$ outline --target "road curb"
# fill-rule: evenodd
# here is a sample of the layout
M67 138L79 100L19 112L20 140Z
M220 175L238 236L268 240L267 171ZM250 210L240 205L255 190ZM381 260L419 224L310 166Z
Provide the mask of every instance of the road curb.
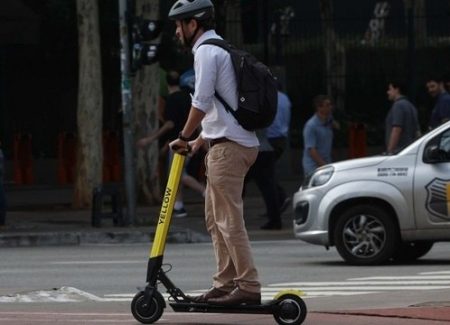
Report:
M86 231L52 231L38 232L16 233L0 234L0 247L22 247L45 246L70 246L88 244L110 244L133 243L149 243L154 239L155 229L147 230L102 230L98 231L94 230ZM195 243L210 242L210 237L206 235L187 229L175 229L169 232L167 239L167 243Z

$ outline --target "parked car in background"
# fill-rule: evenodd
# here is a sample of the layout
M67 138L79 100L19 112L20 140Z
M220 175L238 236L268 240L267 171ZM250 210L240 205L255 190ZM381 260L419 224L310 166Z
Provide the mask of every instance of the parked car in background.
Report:
M450 121L438 128L427 133L396 155L371 157L338 162L321 167L305 180L299 190L294 195L294 232L296 237L309 243L321 245L326 247L335 246L341 257L348 263L358 265L373 265L387 262L391 260L412 261L428 253L436 241L450 241Z

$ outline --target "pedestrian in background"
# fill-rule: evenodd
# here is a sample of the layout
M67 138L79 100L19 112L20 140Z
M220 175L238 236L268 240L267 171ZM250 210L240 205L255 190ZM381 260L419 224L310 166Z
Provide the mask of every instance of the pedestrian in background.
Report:
M332 159L333 129L333 122L332 111L333 105L330 97L326 95L318 95L313 100L313 105L315 109L315 113L306 123L303 130L304 149L303 154L303 166L304 176L306 177L313 173L315 169L326 164L331 163Z
M266 130L267 139L272 147L274 156L275 162L279 161L287 146L289 141L289 130L291 119L291 110L292 104L287 94L282 91L282 84L278 79L277 112L273 122ZM276 183L278 196L278 200L280 203L280 216L287 208L291 201L291 197L287 195L282 186L277 181ZM269 215L267 211L265 215Z
M282 86L280 81L278 80L277 107L277 111L274 120L270 126L266 130L266 135L268 140L272 146L274 150L275 158L278 160L282 155L285 150L288 143L289 130L291 118L291 109L292 105L290 100L287 94L282 91Z
M434 76L427 79L426 85L428 92L433 99L435 99L435 104L431 116L429 124L429 128L432 129L444 123L450 119L450 95L445 89L444 85L443 78Z
M195 89L188 119L177 139L170 143L171 149L178 153L187 153L190 145L192 155L206 143L210 144L206 159L206 170L207 182L205 202L205 216L207 228L211 236L216 258L217 271L213 277L213 287L200 296L190 297L192 301L220 305L261 304L261 286L251 251L250 243L243 216L243 203L242 194L245 176L257 157L259 143L255 133L244 129L215 96L216 91L227 102L236 107L238 102L236 78L229 53L220 47L208 44L200 46L207 39L222 39L215 31L214 6L210 0L177 0L170 10L168 17L176 22L176 36L182 45L191 49L194 55ZM201 123L202 129L201 133L194 141L188 141Z
M179 74L175 71L168 71L166 76L168 88L168 95L166 101L164 115L164 124L157 130L151 134L139 140L137 144L139 148L144 149L154 141L163 138L171 141L177 138L179 133L182 129L188 117L191 105L191 100L190 95L186 90L182 90L179 85ZM182 173L181 184L191 188L204 196L205 191L205 187L192 176L186 172L186 166L189 162L189 158L186 158L185 165ZM183 200L183 187L180 185L177 195L174 207L174 216L179 218L187 216ZM173 153L169 151L169 167L173 157Z
M450 92L450 72L448 72L444 74L443 79L444 86L446 91L449 92Z
M268 141L265 130L257 130L256 133L260 144L257 158L254 164L250 168L245 180L247 184L250 180L254 180L262 195L266 208L268 221L260 228L264 230L278 230L282 228L281 211L281 205L283 204L285 197L283 197L281 201L276 179L275 163L276 159L275 150Z
M404 95L405 88L404 84L398 81L392 81L388 84L387 95L388 99L393 103L386 117L385 124L385 132L386 154L392 154L396 153L414 141L420 134L417 109Z

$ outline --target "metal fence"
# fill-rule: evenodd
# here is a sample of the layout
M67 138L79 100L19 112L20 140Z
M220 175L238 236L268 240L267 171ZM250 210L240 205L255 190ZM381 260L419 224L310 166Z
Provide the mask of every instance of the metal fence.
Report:
M352 122L360 122L366 124L368 135L368 145L383 145L384 119L390 106L386 96L387 83L389 79L402 79L408 84L410 98L418 107L422 128L426 129L433 104L425 90L426 76L440 74L450 71L450 3L448 11L430 12L425 15L415 16L412 11L398 10L393 14L378 18L375 13L370 17L354 16L343 13L333 19L336 41L343 52L345 68L341 69L343 75L333 76L342 79L344 84L343 99L336 108L335 115L344 127L337 136L336 146L347 146L347 125ZM228 28L226 37L232 41L240 38L229 31L241 32L240 27L244 25L242 46L272 66L285 82L286 90L293 103L293 115L291 129L291 146L301 148L302 141L301 134L304 123L313 113L311 101L315 95L327 92L328 73L325 62L325 33L320 15L298 18L294 14L284 26L276 25L277 19L272 17L268 36L261 35L261 27L264 21L254 19L250 22L236 19L227 21L227 24L235 25L235 28ZM244 27L256 24L251 35Z
M402 77L409 80L412 100L417 104L423 129L427 125L432 103L425 90L424 83L427 74L449 71L450 45L450 0L414 0L426 4L425 15L412 15L410 20L401 0L380 1L376 0L333 0L334 8L333 23L337 41L344 50L345 67L331 77L326 66L325 34L318 0L241 0L241 11L233 15L222 15L218 9L218 32L234 43L247 49L269 64L284 82L293 103L293 115L291 129L291 143L293 147L301 148L301 133L304 123L312 114L311 100L317 94L327 92L327 81L330 77L337 78L343 82L342 99L337 104L335 115L343 127L337 137L336 146L347 146L345 125L353 121L364 122L369 132L368 144L382 144L384 118L390 105L386 98L386 83L389 78ZM0 51L0 109L3 113L3 123L0 127L0 135L7 158L11 160L13 136L16 132L33 134L33 153L35 157L56 157L56 140L59 132L76 132L76 103L78 82L77 61L77 34L74 1L67 0L68 8L66 14L54 15L60 10L42 8L42 19L39 44L2 47ZM104 84L104 127L116 130L121 124L119 88L120 83L117 21L112 14L104 14L116 10L112 1L102 0L103 7L101 23ZM185 68L193 63L184 53L177 56L173 41L174 24L166 24L167 32L163 37L166 52L160 62L163 68ZM161 1L165 13L173 2ZM227 0L213 2L232 3ZM389 12L384 6L389 2Z

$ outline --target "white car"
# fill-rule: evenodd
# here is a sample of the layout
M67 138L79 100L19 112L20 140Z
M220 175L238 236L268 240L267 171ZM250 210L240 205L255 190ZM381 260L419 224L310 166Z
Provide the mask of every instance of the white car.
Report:
M450 121L431 131L397 154L388 156L379 156L350 160L329 164L318 169L308 178L294 195L294 232L296 237L309 243L330 247L335 246L343 259L350 264L361 265L381 264L390 260L411 261L425 255L437 241L450 241Z

